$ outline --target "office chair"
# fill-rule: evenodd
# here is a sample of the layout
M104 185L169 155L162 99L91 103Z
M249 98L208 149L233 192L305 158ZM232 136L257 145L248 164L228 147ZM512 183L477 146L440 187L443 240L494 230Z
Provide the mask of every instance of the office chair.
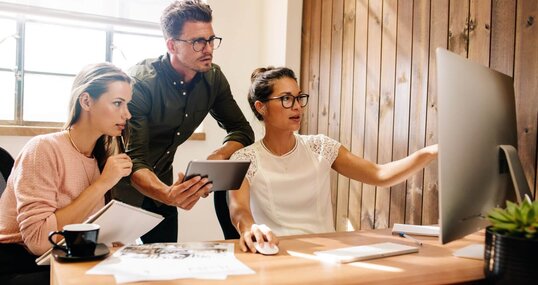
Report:
M213 191L214 197L214 205L217 217L225 238L226 239L237 239L241 236L239 234L233 225L230 217L228 205L228 195L227 191Z
M6 187L6 184L14 163L14 160L10 153L1 147L0 148L0 174L1 172L0 179L0 195L1 195Z

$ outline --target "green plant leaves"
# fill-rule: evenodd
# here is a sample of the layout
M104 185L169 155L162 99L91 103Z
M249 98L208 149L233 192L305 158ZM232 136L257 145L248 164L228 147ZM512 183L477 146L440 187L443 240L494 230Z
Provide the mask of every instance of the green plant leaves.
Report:
M524 199L522 203L518 204L508 201L506 209L496 208L494 209L487 215L492 225L493 230L502 234L506 234L512 236L523 237L531 239L538 238L538 201L531 202L530 200Z

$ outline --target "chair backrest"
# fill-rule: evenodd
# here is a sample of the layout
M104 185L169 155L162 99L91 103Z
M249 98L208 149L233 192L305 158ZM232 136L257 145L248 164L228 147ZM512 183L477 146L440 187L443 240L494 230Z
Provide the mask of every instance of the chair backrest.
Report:
M225 238L226 239L238 239L240 236L236 229L231 221L230 215L229 213L227 191L213 191L214 199L214 205L217 217Z
M2 194L6 186L7 181L12 169L14 162L14 160L10 153L8 152L4 149L0 147L0 179L0 195Z

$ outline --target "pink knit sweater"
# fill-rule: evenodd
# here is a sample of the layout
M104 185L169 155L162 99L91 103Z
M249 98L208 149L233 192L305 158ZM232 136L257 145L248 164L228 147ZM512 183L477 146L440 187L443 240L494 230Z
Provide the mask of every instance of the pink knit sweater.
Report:
M16 159L12 172L7 182L7 186L0 199L0 243L20 243L25 245L32 254L41 255L51 247L48 238L49 232L58 230L55 212L69 204L100 175L96 160L92 158L88 158L75 150L64 132L35 136L25 145ZM104 206L104 197L102 202L93 210L92 214Z

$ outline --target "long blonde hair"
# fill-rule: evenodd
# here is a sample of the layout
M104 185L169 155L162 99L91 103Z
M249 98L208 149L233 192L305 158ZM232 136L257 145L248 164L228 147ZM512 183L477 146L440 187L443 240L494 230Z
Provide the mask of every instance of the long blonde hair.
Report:
M79 99L83 93L88 93L93 100L97 100L104 93L108 91L108 84L118 81L125 82L132 85L132 79L124 72L119 68L110 63L97 63L85 66L76 76L72 85L68 119L64 127L65 130L70 129L80 118L82 108ZM100 168L103 168L107 158L118 150L123 148L123 142L127 142L129 134L127 127L122 134L122 138L119 139L105 135L102 135L97 141L92 153L97 160Z

